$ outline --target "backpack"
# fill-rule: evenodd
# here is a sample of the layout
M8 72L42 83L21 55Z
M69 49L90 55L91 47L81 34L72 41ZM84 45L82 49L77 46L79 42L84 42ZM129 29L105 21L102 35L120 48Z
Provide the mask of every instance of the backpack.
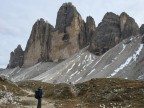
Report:
M37 99L42 98L42 90L41 89L37 89L36 91L35 89L35 98Z
M38 89L36 90L35 91L35 98L38 99L38 91L39 93Z

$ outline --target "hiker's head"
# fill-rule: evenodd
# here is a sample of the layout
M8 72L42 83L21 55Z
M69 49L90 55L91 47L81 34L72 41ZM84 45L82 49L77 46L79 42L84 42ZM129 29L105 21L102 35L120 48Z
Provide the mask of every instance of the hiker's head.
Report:
M38 89L42 89L41 85L40 87L39 85Z

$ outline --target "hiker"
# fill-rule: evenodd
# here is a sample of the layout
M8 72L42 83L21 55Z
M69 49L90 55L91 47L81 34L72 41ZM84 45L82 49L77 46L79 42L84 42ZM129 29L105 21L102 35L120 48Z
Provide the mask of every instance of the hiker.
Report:
M40 86L35 92L35 98L39 100L38 101L37 108L41 108L41 104L42 94L42 88Z

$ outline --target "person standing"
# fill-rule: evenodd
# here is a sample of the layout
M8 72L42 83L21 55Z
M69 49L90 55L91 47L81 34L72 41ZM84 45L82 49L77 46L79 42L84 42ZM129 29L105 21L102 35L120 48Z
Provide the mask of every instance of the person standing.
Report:
M40 86L35 92L35 97L38 101L37 108L41 108L42 95L42 88Z

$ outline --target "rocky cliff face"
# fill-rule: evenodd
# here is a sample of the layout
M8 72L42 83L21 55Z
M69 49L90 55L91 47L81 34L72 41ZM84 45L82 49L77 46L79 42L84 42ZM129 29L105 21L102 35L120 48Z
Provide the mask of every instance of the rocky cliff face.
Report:
M77 52L82 48L87 45L87 38L85 32L85 23L82 19L80 15L77 11L75 7L70 3L64 3L60 8L58 12L57 19L56 23L55 32L53 32L53 35L51 43L53 44L51 46L50 59L54 61L61 60L69 58L69 57Z
M144 34L144 24L142 24L139 31L141 36L142 35Z
M139 31L140 35L142 35L144 35L144 24L142 24ZM144 36L143 36L142 41L143 44L144 42Z
M87 40L86 38L87 42L86 42L88 45L91 44L92 38L93 35L96 30L96 27L94 19L90 16L89 15L86 19L86 27L85 25L86 29L86 32L85 30L86 34Z
M24 66L28 66L33 65L38 62L43 61L58 61L69 58L69 57L77 52L82 48L86 46L89 43L90 39L88 41L87 39L85 23L82 19L80 15L77 11L75 7L70 3L64 3L60 8L57 15L56 25L54 29L50 24L49 24L42 19L38 20L34 25L29 39L27 44L24 59ZM90 34L95 27L91 27L87 34ZM91 21L90 21L92 18L87 22L87 26L91 26ZM94 20L92 20L93 21L92 24L94 24ZM96 26L94 25L92 25L92 26Z
M33 65L38 62L41 61L45 61L49 60L49 53L51 42L52 34L53 28L54 30L53 26L48 23L49 22L44 21L44 19L41 19L37 21L34 25L32 29L32 31L29 39L26 46L24 57L24 66L29 66Z
M120 15L120 23L121 35L122 39L124 39L130 36L135 35L133 36L138 35L139 31L139 28L137 24L133 18L128 15L124 12Z
M24 51L22 49L20 45L18 45L16 49L15 49L13 53L13 51L11 52L10 57L9 63L7 67L8 68L14 68L18 66L21 67L23 64Z
M120 23L119 16L111 12L107 12L109 13L106 13L102 21L98 26L96 31L93 36L93 40L92 38L93 42L92 43L93 47L92 51L94 51L96 55L97 54L102 54L115 45L119 42L120 38Z
M133 18L129 17L129 15L128 15L124 12L119 16L111 12L107 12L109 13L106 13L102 21L98 26L96 31L95 32L93 36L92 43L90 47L91 47L91 51L98 55L100 55L104 53L108 50L113 47L117 44L124 39L133 35L137 35L139 32L139 28L137 24L134 20Z

